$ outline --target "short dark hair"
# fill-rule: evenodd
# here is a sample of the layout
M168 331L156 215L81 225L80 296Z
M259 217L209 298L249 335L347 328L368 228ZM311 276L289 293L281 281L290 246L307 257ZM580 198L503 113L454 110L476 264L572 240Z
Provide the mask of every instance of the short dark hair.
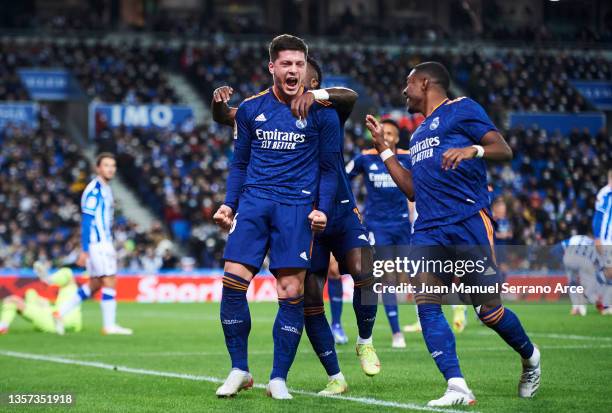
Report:
M301 38L291 35L287 34L283 34L276 37L272 40L269 46L269 51L270 61L274 61L277 59L280 52L286 50L295 50L304 52L306 57L308 53L308 48L305 42Z
M314 69L317 74L317 79L319 83L319 85L321 85L323 80L323 76L321 68L319 64L315 59L308 56L307 58L307 62L309 66L310 66Z
M395 127L400 133L401 129L399 125L396 121L391 118L386 118L381 121L382 124L389 124Z
M429 61L418 64L414 67L415 73L419 73L426 74L432 82L439 84L445 91L448 91L450 84L450 76L448 71L442 63L433 61Z
M103 152L99 154L98 154L96 158L96 167L99 167L103 159L107 159L108 158L112 159L116 161L116 158L114 154L109 152Z

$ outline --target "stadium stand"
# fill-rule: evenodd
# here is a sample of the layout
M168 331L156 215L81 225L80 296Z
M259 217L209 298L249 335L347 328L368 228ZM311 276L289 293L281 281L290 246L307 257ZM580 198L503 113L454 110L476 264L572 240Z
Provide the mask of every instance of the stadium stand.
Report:
M377 108L403 108L403 79L397 76L397 67L410 67L424 60L441 60L447 64L459 86L483 105L501 127L507 110L578 112L591 109L588 104L569 84L570 79L603 80L611 77L611 62L602 56L571 52L555 54L504 49L486 52L465 50L460 53L395 51L389 48L374 50L365 47L313 49L313 55L323 63L325 73L347 75L366 88L364 92ZM46 42L28 42L27 47L4 40L0 44L0 100L24 100L28 98L14 71L20 66L65 66L72 69L83 88L91 98L110 101L175 103L178 99L162 73L164 69L179 67L208 102L215 87L224 84L233 85L235 103L268 86L267 51L262 45L238 42L213 43L205 47L184 44L179 51L165 52L163 47L113 46L106 43L72 42L62 46ZM173 239L202 267L220 266L224 239L212 223L212 213L223 200L224 188L232 144L230 129L208 124L186 125L182 129L167 131L108 129L98 135L98 149L117 152L120 173L169 230ZM506 203L513 230L512 242L531 244L551 243L570 234L588 231L594 194L603 183L588 165L610 163L611 139L605 130L594 136L581 131L564 136L533 128L506 130L505 134L516 155L512 163L490 167L493 199L501 199ZM151 243L128 223L123 226L127 239L139 239L139 243L125 253L126 268L143 268L159 264L166 251L159 251L151 259ZM347 161L369 145L369 138L359 119L351 119L346 126L345 157ZM12 230L4 229L4 243L12 244ZM19 216L19 205L10 208L11 217ZM138 257L148 257L150 261L143 264ZM169 256L167 262L175 262L175 257ZM35 228L28 236L36 236ZM73 176L68 174L69 187ZM69 228L74 222L65 223Z
M19 42L5 39L0 41L0 74L1 78L0 95L4 100L25 100L29 98L22 88L17 87L16 69L26 67L58 67L70 69L76 77L81 87L90 98L105 102L148 103L152 102L167 103L177 103L178 99L162 70L162 66L165 61L163 49L154 47L145 48L135 44L116 46L101 41L85 42L76 39L62 44L46 41L35 41Z
M59 126L57 120L42 106L38 128L28 130L23 127L9 126L0 132L0 237L0 267L9 268L31 267L36 258L45 258L57 265L70 265L76 260L80 241L80 195L90 179L90 166L81 149ZM147 248L158 248L157 253L160 257L166 256L166 266L171 264L172 246L159 223L146 233L138 230L135 225L118 214L116 221L116 244L119 257L123 268L139 269L144 267L139 260Z

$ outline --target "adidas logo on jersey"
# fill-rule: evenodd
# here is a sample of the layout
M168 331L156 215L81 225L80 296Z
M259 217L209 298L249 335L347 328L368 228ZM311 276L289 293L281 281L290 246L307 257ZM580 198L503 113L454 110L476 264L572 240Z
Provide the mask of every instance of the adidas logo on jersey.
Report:
M262 113L258 115L255 119L255 121L263 122L268 120L267 119L264 114L265 113Z
M369 170L377 170L379 169L377 165L376 164L372 164L369 168Z
M310 260L309 259L307 254L304 250L300 255L300 258L304 259L306 261Z

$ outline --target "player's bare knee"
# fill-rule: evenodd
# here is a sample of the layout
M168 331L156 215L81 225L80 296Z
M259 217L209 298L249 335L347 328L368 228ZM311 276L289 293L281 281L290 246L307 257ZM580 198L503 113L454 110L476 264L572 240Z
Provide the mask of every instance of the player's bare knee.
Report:
M311 289L305 288L304 289L304 307L319 307L324 306L323 298L320 292L309 290Z
M370 248L354 248L347 253L345 259L345 265L348 271L353 277L357 277L363 279L368 277L372 273L373 267L373 256Z
M112 275L113 276L107 276L101 277L101 283L103 287L111 288L115 288L116 286L116 276Z
M325 277L320 274L312 273L309 272L305 277L304 286L304 307L315 306L323 306L323 289Z
M303 294L304 290L304 277L297 275L284 275L277 278L277 293L279 298L284 298L295 297Z
M102 281L100 277L90 277L89 281L89 285L92 297L102 286Z
M226 261L224 267L224 272L230 273L247 281L250 281L253 277L255 273L255 270L243 264L231 261Z

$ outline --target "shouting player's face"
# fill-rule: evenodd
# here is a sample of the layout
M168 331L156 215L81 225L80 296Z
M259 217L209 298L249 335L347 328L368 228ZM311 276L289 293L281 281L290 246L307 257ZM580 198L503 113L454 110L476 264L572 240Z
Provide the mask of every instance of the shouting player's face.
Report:
M306 75L306 57L304 52L295 50L285 50L278 53L277 59L269 64L269 70L273 77L276 90L287 98L291 99L298 94L301 89L303 80Z
M111 158L103 158L100 163L97 167L97 171L98 175L102 177L106 181L110 181L114 176L116 172L116 161Z
M409 113L424 113L423 103L425 99L425 91L422 80L415 72L415 70L412 70L406 79L406 86L404 90L403 89L403 94L406 98L406 106Z

